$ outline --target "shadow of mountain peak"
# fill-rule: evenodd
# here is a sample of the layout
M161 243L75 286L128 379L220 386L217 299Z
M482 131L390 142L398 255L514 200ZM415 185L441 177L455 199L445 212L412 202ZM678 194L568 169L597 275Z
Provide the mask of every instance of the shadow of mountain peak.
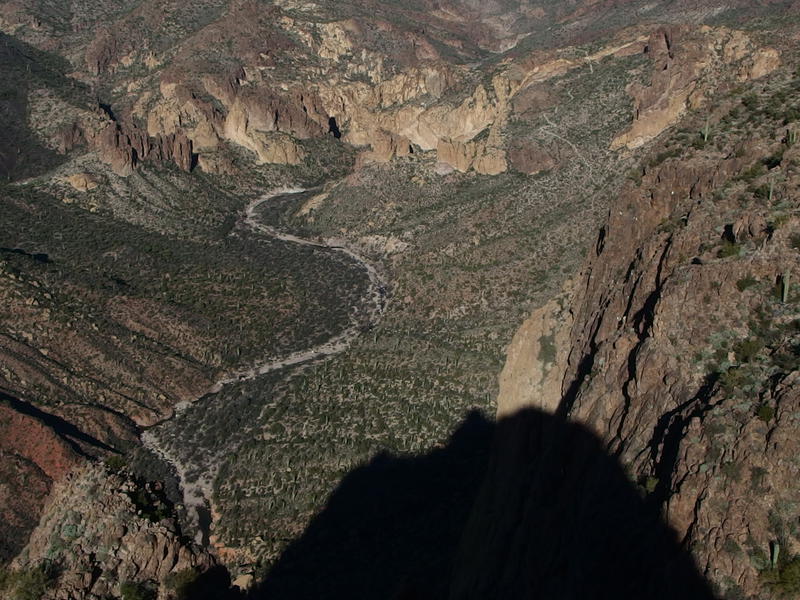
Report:
M468 414L445 446L422 456L398 456L382 453L347 475L331 495L325 508L315 517L301 537L290 545L270 571L266 579L251 592L250 597L275 599L326 598L330 599L440 597L445 593L454 554L484 473L494 428L482 414L475 412ZM419 595L419 584L425 585L425 596Z
M248 597L252 599L384 599L405 600L515 598L566 600L573 599L714 598L707 583L698 572L691 557L651 504L646 503L617 460L606 453L603 442L585 427L536 410L526 410L493 424L478 413L469 414L444 446L424 455L411 457L382 454L347 475L301 537L292 543Z
M637 485L631 482L619 461L607 453L603 441L585 426L536 410L524 410L497 423L492 459L455 561L457 565L450 587L449 599L522 598L557 600L672 598L711 600L714 596L708 583L699 573L689 552L680 545L676 532L663 521L657 505L646 501Z

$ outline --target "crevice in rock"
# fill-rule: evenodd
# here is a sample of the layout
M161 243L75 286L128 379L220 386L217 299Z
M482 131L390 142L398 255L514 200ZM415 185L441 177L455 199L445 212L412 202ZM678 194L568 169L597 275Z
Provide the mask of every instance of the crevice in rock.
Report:
M606 233L606 226L600 228L595 248L595 252L596 256L600 256L603 251L605 245Z
M709 402L718 389L719 373L712 373L707 376L706 380L694 396L673 410L662 415L657 422L653 435L648 445L653 465L652 472L657 481L654 491L648 496L648 501L659 507L663 506L672 494L672 475L677 464L681 441L690 422L695 418L702 419L712 409L725 400L720 400L713 404Z
M634 315L632 326L638 337L637 343L628 355L626 363L627 377L621 389L623 397L624 405L615 436L615 440L618 444L618 454L622 451L623 430L632 402L630 387L636 379L637 360L638 355L649 336L655 317L655 312L666 278L662 279L664 265L672 244L672 236L667 241L659 259L655 280L655 286L645 300L642 306ZM631 293L631 300L638 285L638 281ZM625 314L630 310L630 302Z
M583 355L578 364L575 376L569 386L567 390L563 395L556 412L557 416L564 419L568 418L572 410L575 401L583 383L592 371L598 348L596 341L596 337L599 331L603 318L598 318L595 323L593 330L588 341L589 351Z
M339 128L335 117L331 116L329 119L329 133L333 135L336 139L340 139L342 134Z
M111 121L117 122L117 119L110 104L98 101L98 106L106 115Z

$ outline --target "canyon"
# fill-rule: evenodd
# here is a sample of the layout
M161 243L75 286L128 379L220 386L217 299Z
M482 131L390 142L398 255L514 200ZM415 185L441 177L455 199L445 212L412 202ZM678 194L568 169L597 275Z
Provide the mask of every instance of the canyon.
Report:
M800 592L796 491L797 308L798 67L798 2L491 1L452 0L319 2L230 0L39 3L0 1L0 124L0 306L0 597L49 599L630 597L789 598Z

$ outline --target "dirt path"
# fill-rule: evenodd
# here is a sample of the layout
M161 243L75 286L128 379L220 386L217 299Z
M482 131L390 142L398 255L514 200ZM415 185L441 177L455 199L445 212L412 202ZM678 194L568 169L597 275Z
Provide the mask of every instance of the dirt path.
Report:
M290 367L303 365L311 361L332 357L346 350L361 333L365 322L370 325L377 324L385 307L386 286L377 269L358 253L345 245L343 240L333 238L314 240L307 239L283 232L259 222L256 211L260 205L282 196L302 193L307 190L296 188L283 188L272 190L251 202L245 209L237 224L238 228L286 242L321 248L344 254L363 268L368 276L370 285L347 329L320 344L279 357L270 357L254 364L225 375L213 385L208 394L218 393L226 386L254 379L265 374ZM177 416L193 408L197 399L193 401L181 402L175 406L173 416L146 430L141 437L143 445L173 467L179 479L185 507L198 532L196 539L197 543L208 544L213 511L211 504L213 482L217 471L217 465L209 466L203 477L193 482L188 482L187 475L189 469L195 466L184 462L170 450L170 444L161 439L166 424Z

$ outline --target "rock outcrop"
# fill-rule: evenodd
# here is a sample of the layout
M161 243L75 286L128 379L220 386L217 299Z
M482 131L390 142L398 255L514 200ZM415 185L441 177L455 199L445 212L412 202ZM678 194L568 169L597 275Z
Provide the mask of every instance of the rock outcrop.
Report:
M654 138L667 128L675 123L689 110L703 107L734 65L740 82L759 78L773 71L781 63L776 49L758 47L745 33L722 28L716 29L705 27L696 30L686 27L671 27L658 30L651 35L645 48L652 61L652 75L649 85L631 84L627 90L634 100L634 118L631 127L613 140L612 148L638 148Z
M169 597L169 576L189 570L201 573L215 566L215 560L206 551L186 540L176 525L175 515L160 497L158 486L136 481L123 473L114 473L101 464L83 466L58 484L46 505L41 520L24 549L11 565L12 571L30 569L46 563L55 566L58 573L57 580L43 598L69 598L78 600L102 597L121 598L121 584L128 582L159 590L159 598Z
M160 164L173 164L187 172L193 168L194 160L191 140L182 132L149 137L146 132L133 125L122 124L112 120L98 134L86 136L91 148L98 152L99 157L112 168L117 175L124 176L130 175L138 164L143 161L150 161Z
M511 147L508 153L508 158L512 167L518 171L529 175L533 175L553 169L557 165L557 161L548 151L537 144L529 143L520 143Z
M518 330L507 349L505 366L500 374L497 413L499 419L511 416L523 409L534 408L550 413L556 413L562 396L563 373L557 366L565 363L569 350L569 334L574 318L568 308L571 297L571 286L567 285L564 292L535 311Z
M76 173L66 177L66 181L77 191L84 192L94 189L99 185L92 175L85 173Z

